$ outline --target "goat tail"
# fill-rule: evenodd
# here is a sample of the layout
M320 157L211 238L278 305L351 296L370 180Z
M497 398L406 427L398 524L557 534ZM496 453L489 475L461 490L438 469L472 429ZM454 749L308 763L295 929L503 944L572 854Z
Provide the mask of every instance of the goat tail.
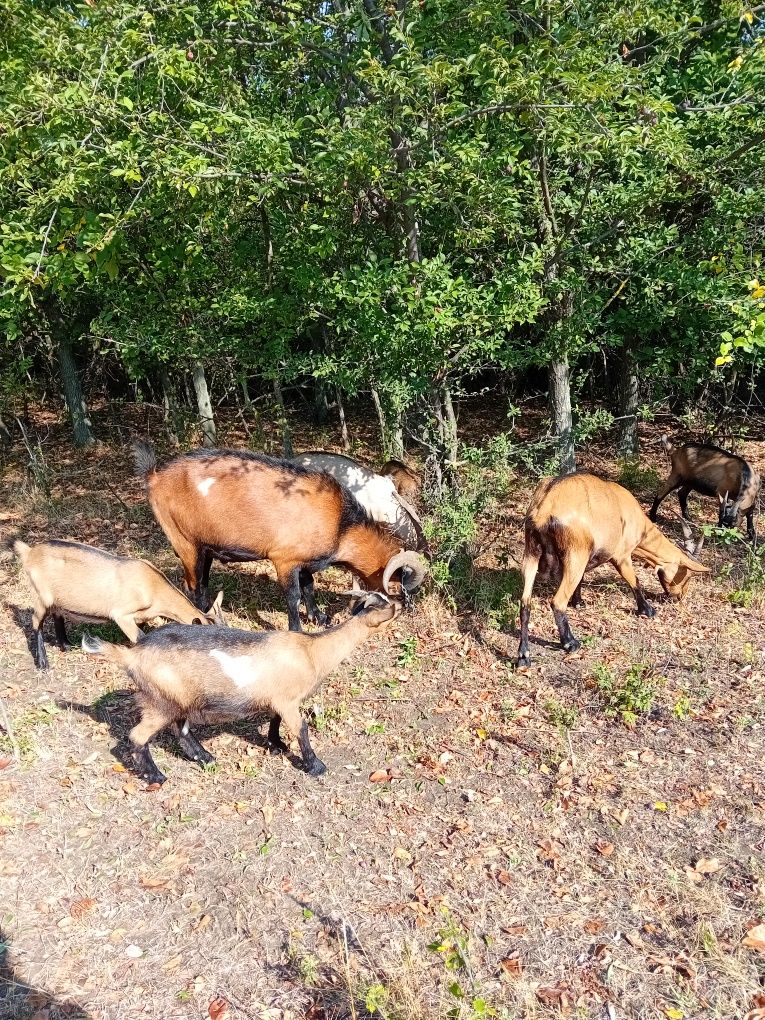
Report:
M135 474L141 477L146 477L147 475L156 471L157 464L156 455L153 447L150 443L140 440L135 440L132 444L132 451L134 463L134 470Z
M100 638L91 635L86 632L83 635L81 645L84 652L93 655L97 655L113 662L124 664L126 660L126 655L131 649L105 641Z
M7 543L12 549L14 553L21 563L24 566L31 547L26 543L20 540L11 540Z
M673 446L668 435L663 435L661 438L661 442L667 454L671 454L674 447Z

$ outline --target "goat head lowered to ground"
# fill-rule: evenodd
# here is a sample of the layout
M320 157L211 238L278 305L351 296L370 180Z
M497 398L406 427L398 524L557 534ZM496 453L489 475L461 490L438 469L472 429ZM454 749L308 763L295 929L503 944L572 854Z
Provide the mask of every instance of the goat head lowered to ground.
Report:
M170 625L153 632L131 648L112 644L86 634L82 640L83 650L118 664L128 672L138 688L141 719L129 734L132 754L140 773L150 783L162 783L165 779L152 758L149 743L163 728L170 727L186 757L203 765L214 761L214 757L199 743L189 727L191 723L225 722L249 716L265 708L273 712L267 737L271 754L288 750L278 734L282 720L299 741L305 769L315 777L326 771L310 745L307 723L300 716L300 703L320 686L321 681L370 636L383 631L400 613L401 606L380 593L361 593L349 621L319 634L307 635L286 631L253 632L230 629L216 630L215 634L197 627Z
M742 458L713 445L692 443L674 448L666 435L661 441L671 460L671 472L668 478L658 489L649 514L650 521L656 521L659 505L676 488L683 518L689 519L687 504L689 492L694 491L706 496L717 497L719 504L718 522L720 527L737 527L740 513L746 516L748 537L752 540L756 538L753 520L753 514L760 487L760 475Z
M581 584L585 571L610 561L635 594L639 614L651 617L655 614L638 581L632 563L633 557L654 568L665 593L679 599L685 594L692 574L709 572L695 558L703 543L703 538L691 549L692 555L669 542L648 519L635 498L621 486L584 473L542 480L534 493L525 521L525 546L522 564L521 637L518 654L519 665L529 664L528 632L531 596L536 575L541 566L548 572L559 571L563 578L551 602L562 648L569 653L581 646L571 630L566 612L568 605L581 606Z
M418 513L408 499L397 491L394 477L375 472L345 455L318 451L310 451L294 457L292 462L304 467L326 472L347 488L375 521L388 524L393 532L407 548L427 551L427 545Z
M146 561L119 556L97 548L69 541L51 540L31 546L15 540L13 548L23 567L34 593L33 624L36 640L36 663L39 669L48 669L48 663L42 632L43 623L49 614L53 617L57 643L63 651L68 645L63 617L82 622L98 622L110 620L116 623L131 641L136 642L142 634L138 625L158 617L182 623L224 624L220 609L222 591L218 596L211 610L204 614L155 567Z
M200 606L207 605L207 588L212 558L224 563L271 559L286 595L290 630L301 630L298 607L302 592L310 620L326 624L327 617L317 609L313 595L313 573L334 565L346 567L359 577L367 589L387 592L395 574L399 574L405 597L420 588L428 566L416 552L402 550L402 544L387 527L373 521L347 488L325 473L305 468L290 462L244 451L205 449L182 455L157 468L152 448L146 443L135 443L136 471L146 479L150 504L159 523L183 565L186 583L193 600Z

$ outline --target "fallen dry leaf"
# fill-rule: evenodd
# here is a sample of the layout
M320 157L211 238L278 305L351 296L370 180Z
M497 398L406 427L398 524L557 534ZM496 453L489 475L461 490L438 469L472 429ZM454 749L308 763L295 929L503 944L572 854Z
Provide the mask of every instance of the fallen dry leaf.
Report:
M218 997L210 1002L208 1006L208 1014L211 1020L225 1020L229 1015L229 1003L223 997Z
M170 880L167 878L151 877L143 875L139 877L139 884L146 889L165 889L169 884Z
M515 956L511 956L500 960L499 965L503 974L511 978L518 978L522 973L522 968L521 961Z
M151 782L145 787L144 792L156 792L162 788L162 784L157 782Z
M600 854L605 857L608 857L612 855L614 851L614 845L609 841L602 839L598 839L593 848Z
M12 756L4 755L0 757L0 770L7 768L14 760Z
M584 922L583 927L588 934L599 934L605 927L605 922L596 918L591 918Z
M743 945L756 951L765 954L765 923L761 923L751 928L742 941Z
M721 870L722 866L716 858L707 859L703 858L698 861L694 867L694 870L701 875L713 874Z
M92 898L86 898L73 902L70 906L70 912L71 916L77 919L81 918L91 911L97 904L97 900Z
M387 782L392 778L387 770L378 769L372 772L369 776L369 782L376 783Z

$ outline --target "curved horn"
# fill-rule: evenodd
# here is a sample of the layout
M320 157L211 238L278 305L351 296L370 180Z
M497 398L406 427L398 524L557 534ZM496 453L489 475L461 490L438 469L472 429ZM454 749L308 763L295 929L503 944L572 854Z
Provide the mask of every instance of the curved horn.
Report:
M705 539L705 535L703 533L693 548L691 555L697 560L701 551L703 547Z
M402 571L402 587L408 592L414 592L420 587L427 573L427 566L422 556L412 551L401 551L393 556L388 562L384 571L382 585L385 592L390 595L389 586L393 574L398 570L406 571L406 576Z

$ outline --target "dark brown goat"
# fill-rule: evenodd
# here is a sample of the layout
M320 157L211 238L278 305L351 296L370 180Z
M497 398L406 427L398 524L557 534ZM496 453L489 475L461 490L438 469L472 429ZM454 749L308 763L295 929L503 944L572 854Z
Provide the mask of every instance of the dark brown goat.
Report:
M198 607L206 606L210 567L214 558L224 563L271 559L286 595L290 630L300 631L299 603L302 592L310 620L321 624L329 621L318 609L313 598L313 574L332 565L344 566L358 576L368 589L388 592L392 576L399 571L405 596L419 589L427 569L422 556L405 550L386 526L373 522L349 491L327 474L297 466L293 463L243 451L204 449L180 456L158 468L151 446L138 442L134 446L137 473L146 478L150 503L159 523L183 565L187 588Z
M671 460L671 474L658 490L649 514L650 521L656 521L659 505L673 490L677 489L682 516L689 519L687 503L689 492L695 491L703 495L717 497L719 504L718 522L720 527L737 527L740 513L746 516L748 538L754 542L756 536L753 521L753 514L760 487L760 475L742 458L713 445L692 443L675 448L665 435L661 441Z
M518 655L519 666L529 664L528 630L532 590L538 569L560 576L560 585L551 602L562 648L568 653L581 646L571 631L566 610L569 604L576 607L582 604L581 583L585 572L607 562L613 565L635 594L639 614L652 617L656 614L638 582L632 563L633 557L653 567L667 595L679 599L683 596L694 573L705 573L708 569L693 558L701 549L703 538L694 546L687 547L691 555L674 545L649 521L634 496L618 484L584 473L543 480L534 493L525 521L525 549L521 568L524 585L521 603L521 637Z

